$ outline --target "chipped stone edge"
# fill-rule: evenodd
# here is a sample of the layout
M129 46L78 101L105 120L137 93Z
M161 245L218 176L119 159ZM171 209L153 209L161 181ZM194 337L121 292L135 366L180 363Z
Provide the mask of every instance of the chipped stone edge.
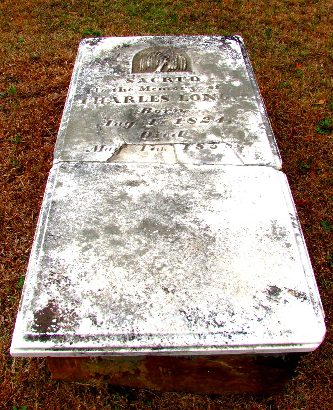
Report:
M240 46L243 57L247 71L253 90L255 96L257 101L262 120L265 126L266 131L268 140L273 154L273 159L278 158L278 161L275 161L275 166L278 170L282 169L282 159L279 151L274 133L271 124L264 101L259 88L250 59L246 50L244 41L242 37L238 35L227 37L225 39L232 39L238 42Z
M290 344L287 349L285 345L269 345L263 346L259 345L241 346L228 346L225 348L213 347L209 349L199 346L192 347L154 348L113 348L111 353L109 346L103 349L81 348L65 349L63 348L50 350L31 348L20 348L12 349L10 353L14 357L87 357L104 356L108 357L123 356L145 356L149 355L162 356L184 356L221 355L237 355L241 354L248 355L258 354L277 355L283 355L289 353L305 353L314 351L319 345L315 343L309 344Z
M12 337L12 341L10 349L10 354L15 357L15 350L19 351L20 349L14 347L24 343L24 336L26 333L23 325L24 321L23 318L25 309L25 305L31 291L30 286L29 286L33 279L36 279L38 262L40 258L40 253L48 223L49 213L52 203L52 199L56 183L59 170L59 166L53 166L50 171L48 177L37 223L34 237L27 268L23 287L20 300L14 329Z
M78 51L76 57L73 71L72 75L68 89L68 93L66 99L56 140L53 156L54 157L53 164L61 162L61 154L65 140L64 138L69 120L71 115L71 109L74 99L75 93L78 83L78 79L80 72L81 65L81 61L84 59L83 46L85 44L82 40L79 45Z
M279 172L280 178L280 183L290 217L293 227L296 242L298 246L300 256L304 270L304 275L308 285L309 293L313 307L318 316L320 312L324 319L325 315L320 296L309 254L307 248L300 221L298 217L297 211L290 188L287 177L282 171ZM325 325L323 320L322 325L322 342L324 338L326 330ZM318 321L319 324L322 323Z

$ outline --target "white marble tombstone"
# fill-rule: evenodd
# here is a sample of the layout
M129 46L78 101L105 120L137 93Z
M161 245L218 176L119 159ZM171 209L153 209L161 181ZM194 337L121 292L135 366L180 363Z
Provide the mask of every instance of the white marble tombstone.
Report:
M263 354L312 351L320 345L325 333L324 316L313 272L286 177L281 170L281 162L270 125L241 38L193 36L187 37L143 37L88 39L81 42L58 137L53 164L46 189L30 260L10 353L15 356L196 355L249 353Z

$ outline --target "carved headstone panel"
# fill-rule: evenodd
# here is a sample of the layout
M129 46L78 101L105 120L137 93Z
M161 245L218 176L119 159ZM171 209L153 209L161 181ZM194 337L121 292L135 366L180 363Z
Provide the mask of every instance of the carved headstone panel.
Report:
M132 73L139 73L182 72L192 72L190 59L184 51L179 48L173 47L149 47L137 53L133 58L132 69Z
M139 148L148 145L174 145L175 161L181 163L197 163L200 158L207 162L229 165L247 164L270 165L280 169L281 162L274 138L241 38L205 37L156 37L108 38L97 41L85 40L81 43L56 148L55 161L110 161L113 154L123 150L121 156L134 154L135 158L128 157L128 162L137 161L156 162L156 151ZM200 156L191 148L205 146ZM183 150L181 144L192 149ZM163 162L164 156L158 156ZM211 148L216 144L218 149Z

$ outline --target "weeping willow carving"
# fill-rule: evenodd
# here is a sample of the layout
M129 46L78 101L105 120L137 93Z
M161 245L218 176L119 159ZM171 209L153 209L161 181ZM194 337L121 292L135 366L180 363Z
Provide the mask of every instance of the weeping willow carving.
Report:
M135 73L170 72L191 72L192 70L190 60L186 53L175 47L150 47L139 52L134 56L132 64L132 72Z

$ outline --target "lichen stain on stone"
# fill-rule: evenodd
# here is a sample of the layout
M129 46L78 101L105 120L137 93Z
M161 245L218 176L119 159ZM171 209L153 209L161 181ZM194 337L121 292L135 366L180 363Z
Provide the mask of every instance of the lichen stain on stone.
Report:
M276 300L276 301L280 299L284 290L277 286L273 285L269 286L266 290L268 299L272 300ZM304 301L308 301L308 297L305 292L299 291L297 291L293 289L285 288L285 290L288 294L293 296L303 302ZM288 303L288 299L287 301L285 298L284 303Z
M101 236L100 235L98 231L94 229L93 229L86 228L81 231L81 235L84 237L85 241L89 241L97 239Z
M72 310L61 311L57 303L53 300L50 300L45 307L38 310L34 313L33 323L31 327L32 330L37 333L45 336L56 333L60 330L63 332L67 330L74 329L77 324L77 317L76 313ZM42 339L46 340L45 337Z
M84 45L84 44L90 46L90 47L94 47L96 46L103 41L103 38L99 37L94 37L96 38L88 38L84 40L82 40L81 44Z
M279 298L282 291L282 289L277 286L273 285L267 288L267 293L269 298L275 299L275 300Z
M53 333L57 332L60 328L59 322L59 317L58 306L51 300L45 307L35 312L34 319L34 323L32 328L35 332L42 333Z
M154 235L158 235L169 236L174 234L174 230L173 229L172 230L170 225L168 225L164 224L159 221L152 219L148 218L144 218L140 223L137 229L138 229L139 232L144 232L147 236Z
M199 327L202 329L208 328L212 328L216 331L222 329L225 325L227 320L229 320L227 313L222 319L218 319L215 311L210 310L203 312L198 308L192 308L187 310L181 309L180 308L179 313L185 318L188 323L189 328L195 327Z
M120 227L117 225L112 223L103 227L104 232L109 235L121 235L122 232L121 231Z
M273 237L277 240L283 240L285 239L287 235L287 231L285 226L278 225L277 221L273 219L272 224L272 233Z
M307 301L309 300L307 294L304 292L297 291L293 289L287 289L287 292L296 298L302 301Z
M142 183L143 185L143 181L139 180L131 180L126 182L125 181L125 185L129 186L130 187L137 187L141 185Z
M256 305L254 305L254 308L259 311L260 311L260 317L256 316L257 321L261 322L266 314L271 314L273 310L271 306L264 305L263 303L259 301L260 302ZM264 315L262 314L264 310ZM253 298L256 299L256 297Z

